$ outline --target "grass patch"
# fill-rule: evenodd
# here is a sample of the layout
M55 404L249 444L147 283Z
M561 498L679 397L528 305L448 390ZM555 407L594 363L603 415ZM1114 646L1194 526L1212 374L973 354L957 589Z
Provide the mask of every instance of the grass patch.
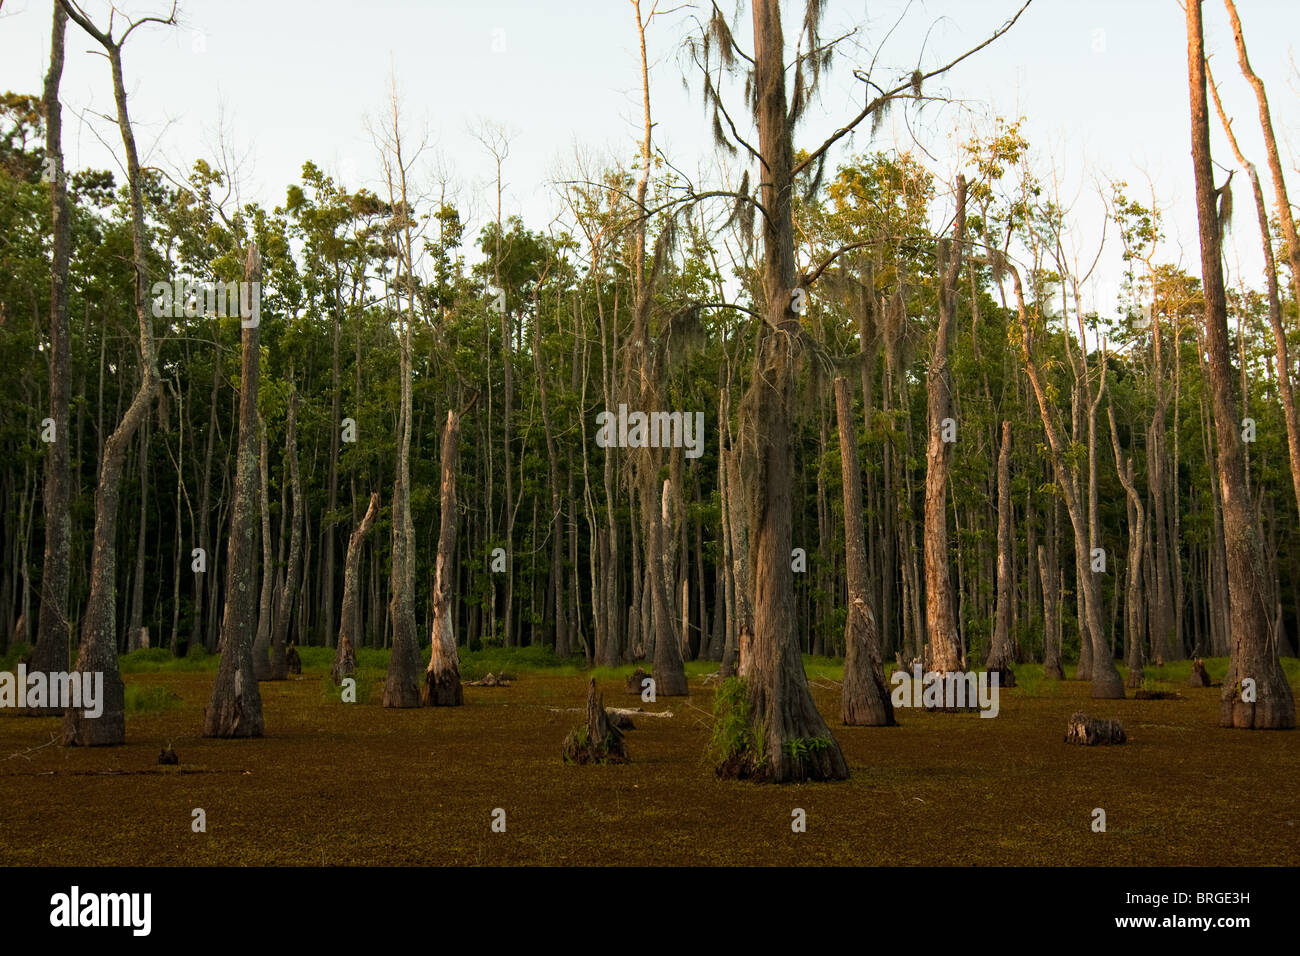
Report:
M180 658L175 657L168 648L148 648L120 655L118 660L120 673L125 674L156 673L193 673L209 671L216 672L220 659L219 655L207 655L200 646L191 645L190 653L186 657Z
M843 682L844 663L843 659L805 655L803 661L806 674L811 679L825 679L838 682Z
M355 703L364 704L381 701L386 673L386 669L359 665L354 675L356 696ZM322 700L342 704L342 685L336 685L326 669L320 679Z
M125 709L127 714L140 715L161 713L180 708L184 700L169 687L162 685L130 682L126 684L124 689Z

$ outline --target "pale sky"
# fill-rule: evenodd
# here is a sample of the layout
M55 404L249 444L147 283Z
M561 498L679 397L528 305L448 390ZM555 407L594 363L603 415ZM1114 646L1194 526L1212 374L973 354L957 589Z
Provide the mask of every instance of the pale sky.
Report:
M550 181L571 174L575 149L631 164L636 154L640 120L639 66L632 7L628 0L289 2L285 0L182 0L180 28L142 26L127 43L125 61L130 107L144 161L177 173L201 156L211 157L223 122L229 143L246 157L241 194L270 206L278 204L308 158L343 177L345 184L378 186L379 160L365 121L383 113L391 74L395 74L411 141L427 129L430 146L416 178L430 192L441 175L449 180L473 238L494 205L492 163L469 129L481 120L505 126L513 136L504 169L506 214L520 213L530 228L542 230L562 209ZM912 132L934 157L926 163L944 179L956 171L954 145L993 115L1028 117L1024 132L1040 158L1040 176L1054 163L1072 205L1081 256L1090 262L1102 232L1094 182L1110 177L1126 179L1144 202L1148 174L1168 211L1166 257L1198 272L1187 110L1186 51L1182 10L1175 0L1036 0L1008 35L950 72L939 88L966 103L910 114L895 112L873 139L865 128L834 152L833 164L867 149L913 149ZM688 7L655 19L648 34L656 140L675 165L694 176L716 162L697 80L683 90L681 45L690 28ZM1266 82L1293 195L1300 187L1300 78L1293 38L1300 32L1300 4L1293 0L1238 0L1253 65ZM1019 7L1017 0L916 0L879 58L880 75L889 79L920 65L933 68L983 39ZM104 143L121 153L116 130L96 114L113 111L107 60L89 52L94 44L71 22L63 87L66 162L70 168L112 165ZM859 51L845 48L796 144L811 148L862 104L851 66L864 64L906 5L905 0L831 0L824 30L827 37L857 25ZM0 89L39 93L47 65L50 25L49 0L4 0L0 12ZM1205 0L1206 44L1244 149L1267 177L1253 98L1239 72L1226 16L1219 0ZM1259 284L1258 235L1244 176L1239 176L1233 244L1248 282ZM1113 312L1119 255L1113 232L1093 294L1103 313ZM1232 166L1232 157L1213 119L1215 160ZM166 12L166 1L124 3L130 13ZM109 4L88 0L84 6L103 25ZM746 48L747 10L737 37Z

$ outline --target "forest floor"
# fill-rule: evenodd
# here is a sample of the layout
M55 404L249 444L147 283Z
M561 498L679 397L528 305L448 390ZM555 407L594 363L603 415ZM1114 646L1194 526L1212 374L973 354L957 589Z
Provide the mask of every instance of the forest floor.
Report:
M672 712L672 718L639 720L626 737L631 763L615 766L567 766L559 754L566 733L582 723L588 673L573 665L543 666L538 654L491 652L465 660L466 680L503 666L517 678L508 688L465 687L465 706L451 709L383 710L380 652L362 651L357 703L344 703L326 675L332 651L305 648L303 676L261 686L267 736L253 740L209 740L199 736L215 660L168 662L164 651L145 651L122 660L128 695L127 744L93 750L48 744L60 724L58 718L24 718L0 710L0 865L683 864L947 865L1300 865L1300 732L1245 732L1217 727L1219 689L1187 689L1187 663L1165 666L1152 687L1180 692L1179 700L1092 701L1084 683L1042 681L1040 666L1019 667L1020 687L1002 691L997 718L902 709L895 729L840 726L840 670L831 660L806 661L816 701L844 752L853 775L844 783L770 786L716 780L707 761L715 664L688 664L691 696L644 704L623 689L630 667L595 671L606 705ZM1122 721L1129 738L1124 746L1084 748L1063 743L1067 718L1076 710ZM180 765L158 766L159 750L170 742ZM791 832L793 809L806 810L807 832ZM1300 661L1285 661L1292 685L1300 693ZM1106 810L1106 832L1092 831L1095 807ZM192 828L196 807L206 811L206 833ZM495 809L505 810L506 832L491 829ZM1221 680L1227 660L1212 660L1209 673Z

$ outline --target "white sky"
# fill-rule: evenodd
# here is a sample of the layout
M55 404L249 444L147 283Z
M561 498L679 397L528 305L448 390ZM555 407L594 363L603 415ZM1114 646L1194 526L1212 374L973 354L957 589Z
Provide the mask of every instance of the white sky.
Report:
M308 158L355 185L377 186L378 160L365 118L383 114L391 72L396 75L410 138L427 129L432 148L417 178L431 191L441 169L453 184L471 242L493 205L491 160L469 131L479 120L503 125L514 134L505 168L505 213L520 212L529 228L544 229L561 207L549 183L572 170L575 149L633 162L640 120L639 68L632 8L628 0L320 1L184 0L181 28L141 27L127 44L125 60L130 106L144 160L176 172L200 156L211 157L223 121L231 145L246 155L242 197L275 206ZM968 105L928 109L912 127L936 159L927 163L945 178L954 170L954 144L992 115L1029 117L1025 130L1047 176L1053 159L1072 203L1081 259L1092 261L1102 219L1093 182L1110 177L1126 179L1144 202L1148 174L1168 212L1164 256L1198 272L1189 144L1183 14L1177 0L1035 0L1012 32L950 73L941 87ZM653 21L649 36L657 143L679 168L694 174L716 162L697 81L683 90L681 47L692 11L681 9ZM1266 82L1293 194L1300 189L1300 85L1292 39L1300 30L1300 4L1293 0L1237 0L1254 66ZM910 71L928 31L922 67L933 67L980 41L1015 11L1017 0L917 0L879 58L884 78ZM113 166L103 142L120 147L115 130L96 114L113 111L107 62L71 22L64 82L65 148L70 168ZM809 148L861 106L861 89L849 70L878 44L905 6L905 0L830 0L825 34L859 25L863 55L846 50L796 144ZM0 89L39 93L47 64L50 24L49 0L4 0L0 12ZM1253 97L1240 75L1225 14L1219 0L1205 0L1206 44L1244 149L1267 178ZM1229 254L1253 285L1259 282L1258 236L1244 175L1237 178L1235 227ZM859 150L913 146L900 110L871 138L866 128L831 157L836 164ZM1113 232L1093 294L1103 313L1113 312L1120 251ZM1213 120L1216 160L1230 166L1233 159ZM166 11L166 1L125 3L131 13ZM86 9L106 23L107 2L87 0ZM737 37L747 48L748 11Z

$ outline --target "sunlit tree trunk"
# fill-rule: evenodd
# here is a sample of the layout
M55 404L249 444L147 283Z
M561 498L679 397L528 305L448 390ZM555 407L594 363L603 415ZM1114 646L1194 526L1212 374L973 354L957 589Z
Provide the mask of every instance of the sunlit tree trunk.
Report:
M1282 729L1296 725L1293 694L1279 663L1276 637L1270 626L1260 528L1248 497L1228 337L1221 255L1221 225L1215 207L1210 148L1201 11L1201 0L1186 0L1186 14L1193 159L1201 253L1206 329L1223 515L1231 622L1231 655L1221 701L1221 726L1252 729Z

